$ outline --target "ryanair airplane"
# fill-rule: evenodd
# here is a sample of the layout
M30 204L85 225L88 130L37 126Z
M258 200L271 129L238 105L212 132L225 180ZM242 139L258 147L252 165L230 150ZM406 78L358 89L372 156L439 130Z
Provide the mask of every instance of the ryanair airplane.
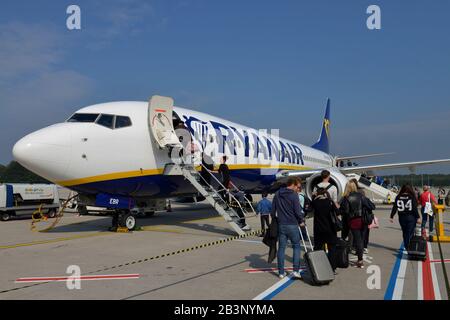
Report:
M450 162L450 159L356 167L342 167L342 162L364 157L378 156L336 157L330 155L329 143L330 131L330 100L328 100L320 139L310 147L280 137L272 132L254 129L207 114L173 106L173 99L154 95L149 102L116 102L94 105L78 110L65 122L53 125L28 135L16 143L13 150L14 158L23 166L48 180L77 192L85 204L118 209L129 209L135 206L147 206L156 200L196 194L200 190L184 175L166 174L167 166L174 163L174 150L184 150L184 158L192 151L193 166L199 169L203 155L207 155L217 166L226 154L233 184L249 194L275 191L288 176L297 176L307 179L306 192L311 195L313 188L320 180L320 172L324 169L331 171L331 182L337 187L339 195L343 193L347 180L346 174L366 172L371 170L406 167L411 168L427 164Z

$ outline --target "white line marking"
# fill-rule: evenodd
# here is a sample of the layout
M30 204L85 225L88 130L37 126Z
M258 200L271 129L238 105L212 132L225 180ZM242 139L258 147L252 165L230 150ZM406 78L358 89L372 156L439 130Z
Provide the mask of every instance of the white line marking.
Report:
M417 289L417 300L422 300L424 299L423 290L423 271L422 267L423 265L423 261L418 261L418 270Z
M439 283L438 283L435 265L436 264L430 263L431 272L432 276L432 280L434 289L435 300L442 300L442 298L440 292ZM430 242L428 242L428 246L429 258L430 261L434 260L433 257L432 247Z
M262 300L276 290L282 286L289 281L290 281L292 276L290 275L288 275L263 292L253 299L254 300Z
M392 300L402 300L402 296L403 292L405 278L407 263L408 261L405 252L405 250L403 250L401 260L397 277L394 289Z
M259 244L263 244L262 241L248 240L234 240L237 242L243 242L252 243Z

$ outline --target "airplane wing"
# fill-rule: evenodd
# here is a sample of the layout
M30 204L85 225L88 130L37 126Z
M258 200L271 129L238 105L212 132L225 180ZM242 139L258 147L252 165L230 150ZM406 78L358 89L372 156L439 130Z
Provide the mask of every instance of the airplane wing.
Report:
M337 156L336 161L343 161L360 159L376 157L395 154L391 152L392 153L383 153L364 155L358 155L354 156L338 157Z
M349 167L343 168L339 168L340 171L345 174L348 173L356 173L367 172L373 170L383 170L387 169L406 168L410 169L412 171L418 166L434 164L450 163L450 159L443 159L439 160L432 160L428 161L410 162L401 163L387 164L377 165L365 166Z
M282 171L277 174L276 177L277 180L285 179L291 177L297 177L305 179L317 173L319 173L324 169L317 169L315 170L298 170Z

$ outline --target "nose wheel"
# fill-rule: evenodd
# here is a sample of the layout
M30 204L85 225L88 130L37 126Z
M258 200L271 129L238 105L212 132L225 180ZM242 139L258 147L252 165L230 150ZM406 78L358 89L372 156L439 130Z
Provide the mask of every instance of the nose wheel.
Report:
M113 215L112 228L110 228L115 230L119 227L123 228L127 228L130 232L136 228L136 220L135 216L133 216L129 210L125 210L127 211L121 211L117 212L117 210Z

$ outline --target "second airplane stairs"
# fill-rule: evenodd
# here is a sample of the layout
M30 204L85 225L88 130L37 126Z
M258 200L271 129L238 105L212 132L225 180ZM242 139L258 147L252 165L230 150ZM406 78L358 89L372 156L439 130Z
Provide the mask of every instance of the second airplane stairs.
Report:
M211 184L207 183L200 173L196 169L193 165L187 164L172 164L166 164L164 171L164 175L183 175L196 189L230 225L239 235L243 235L251 229L243 222L251 213L256 214L250 201L243 194L239 195L242 192L233 185L232 186L232 190L227 190L218 179L214 176L212 172L203 167L214 180L218 186L218 190ZM228 198L228 201L224 200Z
M375 183L357 174L346 174L349 179L355 178L358 182L359 187L365 189L366 195L371 200L376 203L389 203L394 201L398 194L394 192Z

